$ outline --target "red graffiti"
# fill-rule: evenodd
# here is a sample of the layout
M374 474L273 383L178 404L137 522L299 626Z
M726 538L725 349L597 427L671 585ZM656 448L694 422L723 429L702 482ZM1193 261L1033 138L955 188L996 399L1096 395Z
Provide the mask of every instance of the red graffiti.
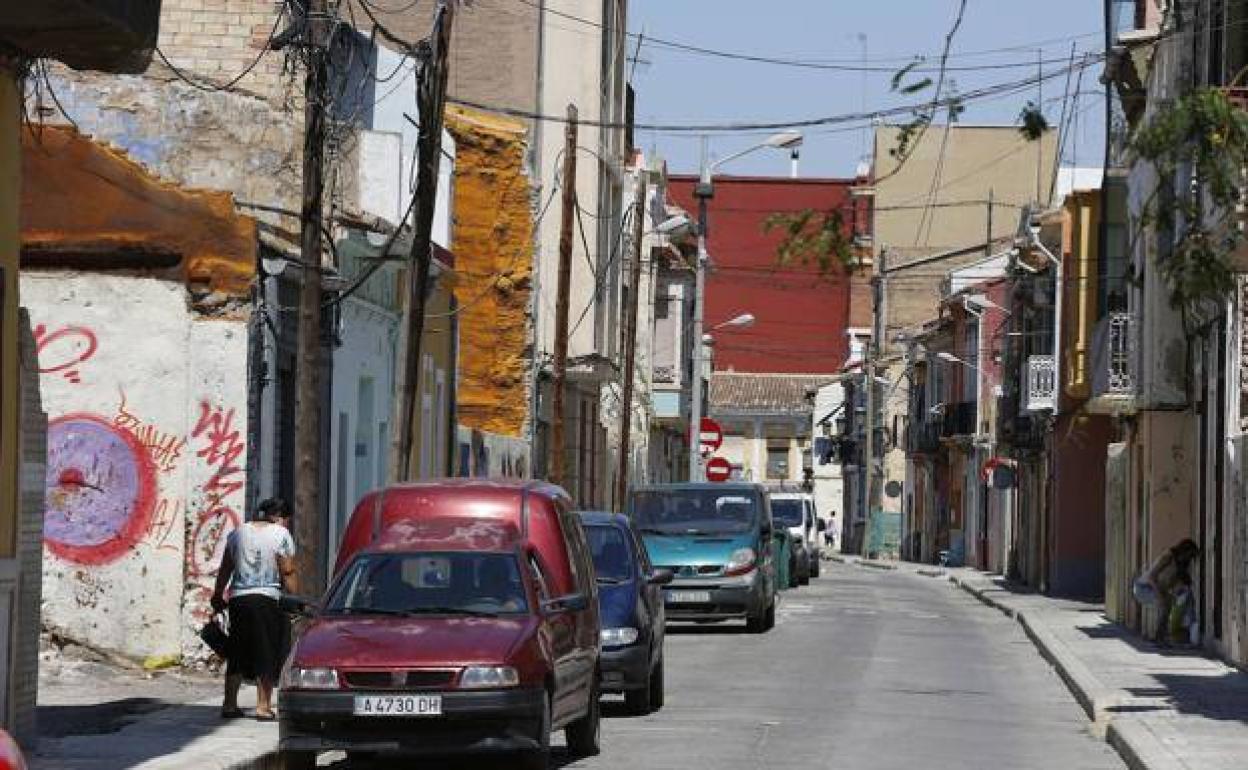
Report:
M205 460L213 469L213 473L201 488L206 499L191 534L187 556L188 570L193 577L212 574L219 563L226 538L239 524L240 518L229 498L244 488L243 471L238 462L245 450L245 445L234 425L234 409L227 410L202 402L199 420L192 432L192 439L202 440L196 456Z
M86 327L76 326L66 326L49 333L46 326L38 325L34 331L41 374L61 372L67 381L76 384L81 382L81 375L77 367L91 358L97 350L98 342L94 332Z

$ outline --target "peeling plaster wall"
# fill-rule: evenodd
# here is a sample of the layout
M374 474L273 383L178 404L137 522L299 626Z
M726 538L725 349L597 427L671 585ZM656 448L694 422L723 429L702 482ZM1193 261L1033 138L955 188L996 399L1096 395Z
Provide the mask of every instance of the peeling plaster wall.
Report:
M461 109L449 110L446 123L457 143L454 189L455 216L452 239L457 279L454 290L460 309L459 395L459 423L465 427L512 438L524 437L529 409L529 376L531 328L529 314L534 253L533 190L526 167L526 126L521 122Z
M51 67L51 82L62 104L83 133L124 149L128 155L159 175L189 187L230 191L241 201L253 201L297 210L301 187L302 114L243 93L201 91L178 81L169 82L146 76L106 76Z
M49 416L44 575L44 622L74 638L135 658L162 661L205 653L195 634L207 615L207 601L225 537L243 516L246 409L246 322L244 318L203 319L190 311L182 284L147 278L27 271L22 277L22 289L34 326L44 404Z

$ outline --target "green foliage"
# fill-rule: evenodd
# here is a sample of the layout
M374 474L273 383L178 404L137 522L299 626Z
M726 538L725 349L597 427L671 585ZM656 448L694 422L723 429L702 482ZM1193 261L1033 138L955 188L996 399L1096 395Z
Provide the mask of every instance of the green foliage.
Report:
M1158 186L1148 198L1138 224L1142 232L1151 228L1176 236L1170 248L1161 250L1157 258L1157 267L1169 286L1171 305L1185 312L1185 317L1198 317L1209 302L1222 303L1235 287L1235 272L1230 261L1244 239L1237 210L1243 199L1244 169L1248 167L1248 114L1222 92L1214 89L1199 89L1160 109L1135 135L1130 147L1139 159L1149 162L1157 172Z
M1050 127L1040 105L1033 101L1028 101L1026 105L1020 112L1018 120L1020 134L1029 141L1038 141Z
M844 216L837 210L821 212L807 210L798 212L779 212L771 214L763 222L763 232L781 231L783 238L777 249L778 262L782 265L800 264L806 266L815 265L822 274L839 273L852 266L854 259L851 241L845 230Z

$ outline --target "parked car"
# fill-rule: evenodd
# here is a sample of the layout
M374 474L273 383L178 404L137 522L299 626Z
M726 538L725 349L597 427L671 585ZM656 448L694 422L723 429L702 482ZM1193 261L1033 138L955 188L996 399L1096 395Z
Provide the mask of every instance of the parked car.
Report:
M656 566L673 571L674 581L664 589L667 621L713 622L745 618L748 631L761 634L774 626L777 586L772 517L767 496L761 485L744 483L659 485L639 488L629 498L629 516L641 534L650 559Z
M664 631L666 619L662 586L672 583L673 572L653 568L640 537L628 517L620 513L582 512L581 517L595 567L598 589L602 649L600 661L602 689L603 693L624 693L627 710L634 715L643 715L662 708L664 701Z
M281 681L280 745L287 768L313 768L317 751L344 750L350 755L519 752L527 768L546 767L552 730L564 729L573 755L592 755L599 751L598 598L587 540L565 492L551 485L458 480L394 486L368 495L358 505L345 531L333 582L288 659Z
M821 539L826 527L817 516L813 496L807 493L795 492L772 492L771 497L773 516L778 526L784 526L789 532L797 543L795 551L801 551L801 555L797 560L799 582L806 585L811 577L818 577L820 573L820 560L822 548Z
M26 770L27 766L21 750L15 740L5 731L0 728L0 770Z

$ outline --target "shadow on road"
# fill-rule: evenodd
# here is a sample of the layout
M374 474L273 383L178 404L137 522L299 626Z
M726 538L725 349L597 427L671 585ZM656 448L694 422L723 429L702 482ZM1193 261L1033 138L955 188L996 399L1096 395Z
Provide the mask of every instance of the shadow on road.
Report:
M742 624L736 623L719 623L715 624L692 624L670 625L666 626L666 633L670 635L747 635L746 627Z
M153 698L128 698L93 704L42 706L37 707L37 718L41 738L59 738L77 735L100 735L117 732L131 723L137 718L163 709L173 705Z
M366 760L359 759L332 765L333 770L432 770L514 770L517 765L516 757L505 755L498 756L456 757L385 757ZM560 747L551 750L550 768L555 769L573 765L577 760Z

